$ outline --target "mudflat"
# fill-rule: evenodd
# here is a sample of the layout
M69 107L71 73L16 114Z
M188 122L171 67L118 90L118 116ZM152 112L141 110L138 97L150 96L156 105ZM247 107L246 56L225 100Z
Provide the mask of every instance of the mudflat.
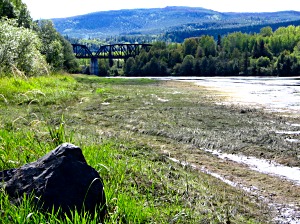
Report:
M300 160L299 151L300 141L299 130L300 118L293 113L282 113L282 111L271 111L264 108L255 106L251 103L247 104L246 100L239 104L233 102L236 97L243 98L220 88L197 85L193 82L169 81L159 81L156 85L145 86L141 88L133 85L118 89L119 97L112 96L107 98L101 107L101 115L94 115L95 120L102 119L104 123L114 130L118 129L118 135L126 134L136 141L147 142L152 147L172 160L188 165L199 171L212 175L233 186L258 197L272 209L280 222L299 222L299 210L300 188L298 179L294 180L276 173L268 172L268 167L255 168L262 162L272 165L277 170L283 170L288 167L295 171L295 177L299 172ZM251 164L231 159L233 155L238 158L244 158L253 159ZM94 107L89 103L88 110L95 111Z

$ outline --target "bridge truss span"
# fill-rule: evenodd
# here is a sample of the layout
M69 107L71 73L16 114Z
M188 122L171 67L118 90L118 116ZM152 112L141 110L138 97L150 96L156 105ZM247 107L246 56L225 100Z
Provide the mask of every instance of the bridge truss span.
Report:
M86 45L76 44L72 44L73 48L73 52L74 52L76 58L92 58L94 57L92 52L90 51Z
M152 45L150 44L122 44L104 45L100 47L97 51L91 51L86 45L76 44L72 44L74 53L76 58L81 58L85 59L89 58L91 60L90 71L91 74L98 75L99 73L98 59L107 59L111 60L116 59L125 59L125 60L131 57L134 57L141 53L142 50L149 51Z
M139 54L142 50L149 51L152 45L150 44L120 44L106 45L100 46L100 47L97 52L93 52L89 50L87 46L78 44L72 44L74 53L77 58L93 58L120 59L126 59L130 57L134 57Z

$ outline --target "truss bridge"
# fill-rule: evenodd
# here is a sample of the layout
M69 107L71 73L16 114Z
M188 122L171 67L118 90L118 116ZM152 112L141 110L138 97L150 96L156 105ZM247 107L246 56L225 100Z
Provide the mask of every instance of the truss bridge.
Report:
M115 59L126 59L130 57L134 57L139 54L142 50L149 51L152 45L150 44L116 44L99 46L101 47L96 51L91 51L86 45L76 44L72 44L75 57L80 58L94 58Z
M116 59L127 59L130 57L134 57L138 55L142 50L149 51L152 45L150 44L116 44L99 46L101 47L99 49L95 51L91 51L86 45L76 44L72 44L74 53L76 58L80 58L91 59L90 73L98 76L99 72L98 59L107 59L111 60Z

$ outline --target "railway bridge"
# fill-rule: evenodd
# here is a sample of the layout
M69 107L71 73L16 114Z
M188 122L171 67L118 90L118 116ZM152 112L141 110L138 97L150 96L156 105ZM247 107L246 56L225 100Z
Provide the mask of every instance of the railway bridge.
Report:
M100 58L113 60L111 59L127 59L130 57L134 57L139 54L142 50L149 51L152 45L150 44L116 44L99 46L101 47L96 51L91 51L86 45L76 44L72 44L74 53L76 58L87 58L91 59L91 63L90 70L91 74L99 75L98 59Z

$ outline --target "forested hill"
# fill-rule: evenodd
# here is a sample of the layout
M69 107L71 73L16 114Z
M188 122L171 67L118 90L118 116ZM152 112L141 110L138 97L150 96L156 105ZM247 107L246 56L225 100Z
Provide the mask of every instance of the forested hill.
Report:
M191 23L190 28L187 29L183 26L180 30L180 26L176 29L169 31L168 31L161 37L163 40L167 40L173 42L182 42L187 38L194 37L198 37L203 35L207 35L212 36L216 39L218 38L218 35L227 35L231 33L238 32L251 34L255 33L259 33L262 28L266 27L270 27L273 29L271 30L276 30L281 27L287 27L291 25L294 26L300 26L300 20L296 20L294 21L266 23L254 25L239 25L237 24L230 27L222 26L212 26L208 28L198 28L197 24L192 24Z
M248 32L252 32L252 28L280 23L287 23L288 26L290 22L300 20L300 12L292 11L286 11L270 13L222 13L215 11L202 8L180 7L165 7L167 8L145 9L141 9L123 10L98 12L84 15L59 19L53 19L56 28L61 34L79 38L98 37L108 37L121 35L140 34L147 35L145 34L154 35L168 33L170 38L174 34L179 34L183 36L188 36L194 32L207 31L205 34L210 34L209 30L220 29L224 32L240 31L242 28Z

